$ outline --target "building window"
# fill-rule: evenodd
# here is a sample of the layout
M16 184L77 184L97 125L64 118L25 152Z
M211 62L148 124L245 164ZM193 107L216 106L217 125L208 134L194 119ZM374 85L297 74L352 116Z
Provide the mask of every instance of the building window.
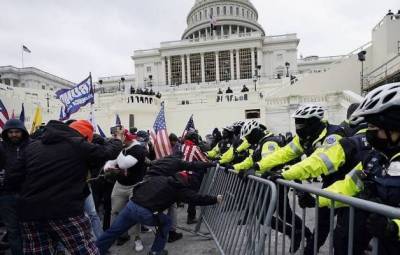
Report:
M242 9L242 15L244 18L245 15L245 11L243 7Z
M151 66L147 66L146 69L147 73L151 73Z
M225 5L223 8L223 15L227 15L227 10Z
M214 9L212 7L210 10L210 15L213 16L214 14Z
M168 60L166 56L165 58L165 73L166 81L166 85L169 85L169 75Z
M135 121L134 115L135 114L129 114L129 128L132 129L135 127L135 122L134 119Z
M236 7L236 16L239 16L239 7Z
M208 15L208 10L206 8L204 12L205 14L205 19L207 19Z
M190 72L191 78L191 82L194 83L200 83L201 81L201 55L199 54L191 54L190 57L190 68L191 74Z
M201 10L199 14L200 20L202 20L202 12Z
M221 15L220 14L220 7L217 7L217 16Z
M171 59L171 84L174 85L178 85L182 84L182 67L181 56L172 56Z
M41 86L44 91L46 88L46 87L47 86L43 85Z
M240 79L250 79L252 78L252 74L251 55L251 49L240 49L239 54L240 73Z
M227 81L231 79L231 71L230 64L231 66L230 55L230 51L223 51L219 52L219 64L220 80L223 81Z
M207 82L211 82L216 80L216 64L215 53L213 52L209 52L204 54L205 70L205 81Z
M261 115L260 113L260 109L253 109L249 110L245 110L245 113L246 119L259 119Z
M247 11L247 18L249 18L250 14L250 13L251 12Z
M188 70L187 65L187 57L188 56L184 55L184 62L185 72L184 77L185 75L184 79L186 80L183 82L187 84L188 82L188 72L187 68Z
M228 14L233 15L233 8L234 7L230 6L230 13Z
M254 49L255 61L255 67L257 68L259 64L258 61L258 56L257 49Z

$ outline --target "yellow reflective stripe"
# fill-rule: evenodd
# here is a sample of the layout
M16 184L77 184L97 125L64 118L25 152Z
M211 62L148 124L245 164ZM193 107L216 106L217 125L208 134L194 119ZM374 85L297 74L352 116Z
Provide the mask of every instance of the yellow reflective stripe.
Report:
M392 161L396 158L400 156L400 153L398 153L392 157L391 160Z
M362 180L362 171L358 170L352 170L348 175L352 180L359 190L362 190L364 186L364 184Z
M292 142L291 143L290 141L289 146L292 150L294 154L299 155L297 154L302 154L302 152L300 148L299 149L297 145Z
M320 153L317 155L321 158L328 170L328 173L331 174L335 172L335 168L333 163L328 156L324 153Z
M394 219L393 222L397 225L398 229L398 235L400 241L400 219Z
M366 133L367 129L367 128L363 129L362 129L357 132L356 135L361 134L362 134Z

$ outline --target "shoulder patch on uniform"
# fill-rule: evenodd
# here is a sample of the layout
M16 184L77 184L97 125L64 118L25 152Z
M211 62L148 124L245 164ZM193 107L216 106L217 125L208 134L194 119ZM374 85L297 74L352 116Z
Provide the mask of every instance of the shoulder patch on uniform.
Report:
M325 143L329 145L335 144L337 141L336 137L334 136L330 136L326 138Z

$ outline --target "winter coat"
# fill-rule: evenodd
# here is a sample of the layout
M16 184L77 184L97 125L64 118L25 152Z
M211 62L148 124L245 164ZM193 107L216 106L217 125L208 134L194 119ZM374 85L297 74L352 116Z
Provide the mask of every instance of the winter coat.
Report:
M170 176L175 174L178 172L186 170L196 172L200 174L198 175L203 175L206 170L215 165L212 163L198 161L196 162L188 162L183 160L178 156L168 156L161 159L152 162L148 170L146 175L151 176Z
M4 176L3 185L0 185L0 193L18 193L21 187L21 185L24 179L24 172L22 169L14 171L14 167L17 163L21 156L25 147L29 144L30 140L29 135L24 125L21 121L16 119L11 120L7 121L1 134L3 139L2 144L4 154L3 157L3 167L0 169L4 169ZM23 137L21 141L17 145L9 140L7 132L12 129L17 129L22 131Z
M167 209L175 202L183 202L203 206L215 204L217 203L217 198L213 196L203 195L198 194L193 190L186 186L174 176L153 176L138 184L134 187L131 200L135 203L153 212L161 212Z
M54 121L50 121L46 126L43 134L39 140L35 140L26 147L24 152L23 159L20 163L20 167L24 168L26 172L25 182L22 188L18 205L18 211L21 221L34 221L54 219L59 219L76 216L83 214L83 209L84 201L88 194L88 189L86 179L90 163L96 161L109 160L117 157L122 148L122 142L113 138L104 145L93 144L86 141L79 133L62 122Z

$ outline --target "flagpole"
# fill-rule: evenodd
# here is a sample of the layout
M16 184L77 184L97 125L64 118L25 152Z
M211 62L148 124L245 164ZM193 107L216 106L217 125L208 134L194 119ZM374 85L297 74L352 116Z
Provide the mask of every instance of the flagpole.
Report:
M21 54L22 58L21 56L22 64L22 68L24 68L24 53L23 46L21 46Z
M90 82L93 95L93 100L91 104L90 103L90 108L92 119L93 120L95 119L94 112L94 106L95 100L94 102L95 93L95 89L93 88L92 77L91 73L90 71L89 76ZM97 133L96 130L97 132L97 128L95 125L94 127L95 133Z

